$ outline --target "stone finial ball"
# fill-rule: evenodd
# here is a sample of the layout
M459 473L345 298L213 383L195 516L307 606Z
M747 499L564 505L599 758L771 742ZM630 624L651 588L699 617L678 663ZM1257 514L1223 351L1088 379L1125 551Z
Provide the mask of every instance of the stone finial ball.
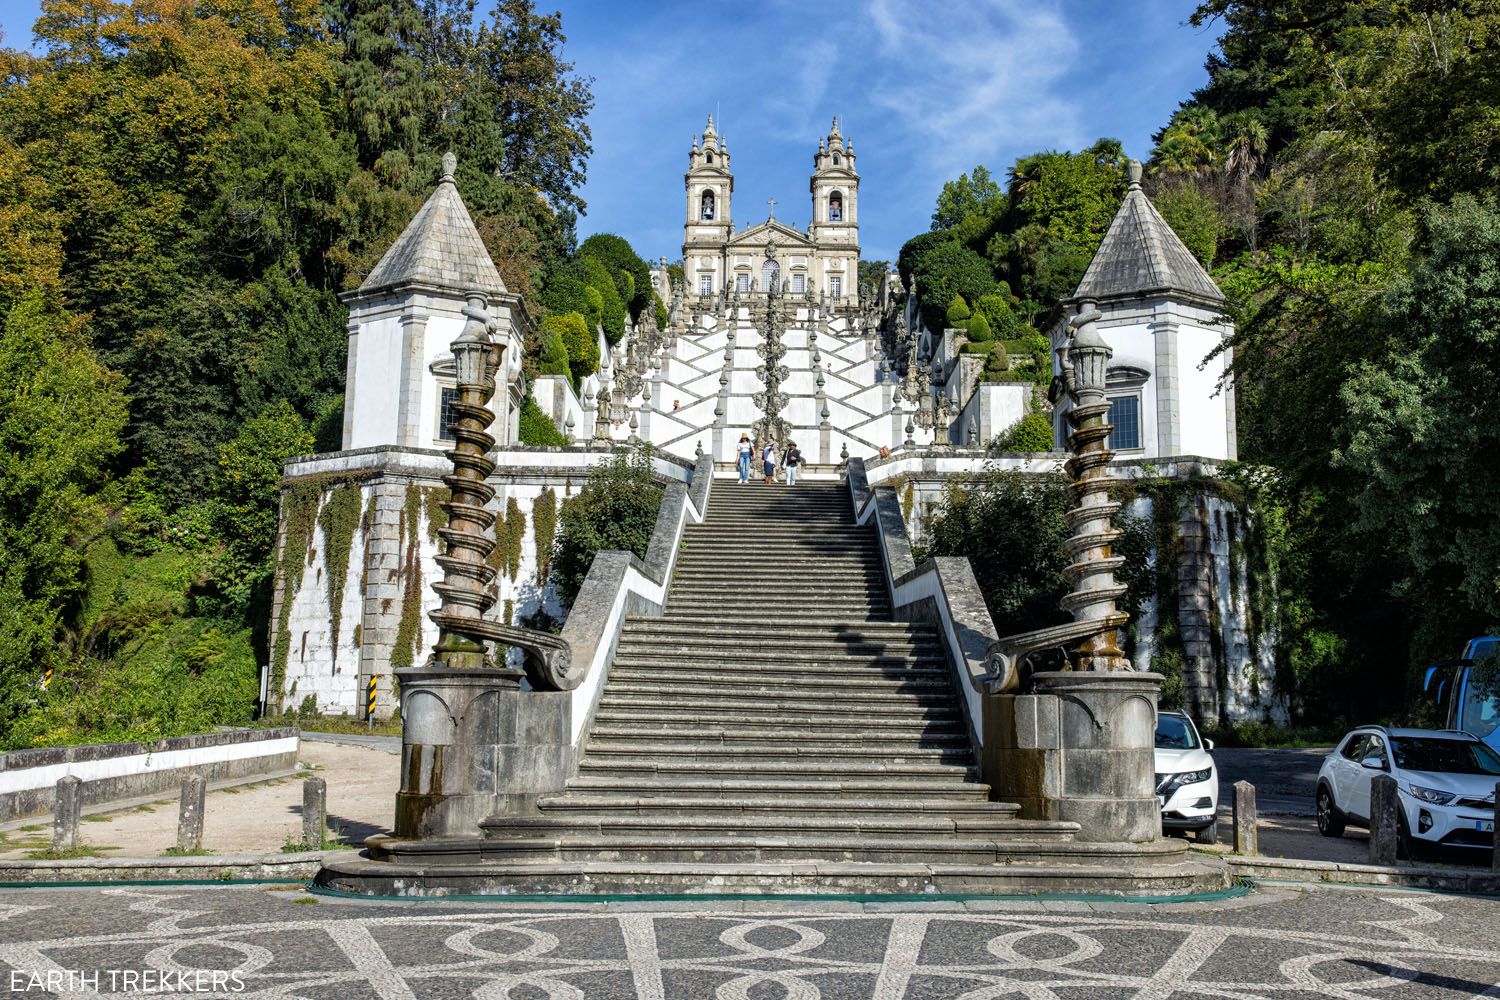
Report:
M1143 174L1142 165L1139 160L1131 159L1127 161L1127 175L1130 186L1136 186L1140 185Z
M456 155L450 151L445 153L442 159L443 175L443 179L447 181L452 181L455 175L457 162Z

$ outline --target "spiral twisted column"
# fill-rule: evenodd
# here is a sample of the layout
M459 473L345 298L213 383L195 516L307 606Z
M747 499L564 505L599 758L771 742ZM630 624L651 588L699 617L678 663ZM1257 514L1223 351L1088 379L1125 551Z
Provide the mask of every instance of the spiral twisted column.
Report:
M453 405L455 420L450 432L456 444L446 454L454 470L443 478L451 496L442 506L448 516L448 525L440 530L442 553L435 558L444 576L432 585L441 598L441 607L431 615L441 628L433 652L433 664L461 669L494 667L484 636L483 616L495 601L490 590L497 572L489 561L496 547L494 533L495 515L486 507L496 493L487 482L496 465L488 457L496 442L487 429L496 418L488 405L494 394L502 347L494 342L490 332L496 321L487 313L485 296L472 292L462 312L468 321L452 348L458 374L458 399Z
M1105 395L1107 368L1113 351L1096 330L1100 314L1092 302L1083 302L1079 312L1069 323L1071 338L1062 358L1065 383L1075 403L1066 415L1072 428L1068 441L1071 456L1066 467L1073 481L1069 492L1074 505L1065 515L1073 534L1063 543L1072 561L1063 573L1072 590L1059 603L1078 623L1100 622L1101 630L1077 644L1071 654L1072 669L1104 671L1129 670L1131 665L1119 647L1117 602L1128 590L1114 576L1126 561L1113 553L1113 544L1121 533L1112 522L1121 505L1110 497L1112 477L1108 466L1113 455L1106 445L1112 428L1107 419L1109 403Z

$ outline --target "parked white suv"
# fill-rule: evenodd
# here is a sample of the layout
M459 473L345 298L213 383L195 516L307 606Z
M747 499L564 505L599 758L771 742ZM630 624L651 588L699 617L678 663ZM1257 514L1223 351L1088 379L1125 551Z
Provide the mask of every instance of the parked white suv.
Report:
M1217 842L1218 775L1210 752L1213 748L1212 741L1201 738L1192 720L1182 712L1161 710L1158 714L1155 738L1155 785L1164 828L1196 831L1196 841L1210 845Z
M1398 783L1398 853L1410 858L1413 846L1423 844L1490 849L1493 843L1495 787L1500 778L1500 755L1470 734L1449 730L1431 730L1366 726L1350 732L1325 759L1319 773L1316 797L1317 820L1320 833L1331 838L1341 836L1347 824L1369 826L1371 784L1375 776L1388 773Z

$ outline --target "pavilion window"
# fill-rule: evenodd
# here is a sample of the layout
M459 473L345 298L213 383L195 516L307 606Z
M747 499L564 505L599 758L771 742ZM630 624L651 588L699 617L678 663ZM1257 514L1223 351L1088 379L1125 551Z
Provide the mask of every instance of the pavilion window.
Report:
M459 398L459 392L456 388L448 387L440 387L440 395L438 421L438 439L446 441L454 440L453 428L457 418L454 407Z
M715 200L713 191L705 191L702 196L701 203L701 219L704 221L712 221L715 217Z
M830 222L839 222L843 221L843 202L841 192L835 191L829 196L828 207L828 218Z
M1120 451L1138 450L1142 448L1141 407L1141 397L1136 392L1108 397L1110 405L1108 419L1113 429L1106 445L1109 449Z

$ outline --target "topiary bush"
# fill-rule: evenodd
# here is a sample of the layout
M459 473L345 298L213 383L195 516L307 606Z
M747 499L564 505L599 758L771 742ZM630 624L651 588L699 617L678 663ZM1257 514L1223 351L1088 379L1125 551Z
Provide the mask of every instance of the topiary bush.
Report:
M947 306L946 317L948 326L952 327L963 328L972 315L970 308L962 295L955 294Z
M570 378L572 374L568 352L560 330L556 324L549 325L545 319L539 327L538 373L545 375L557 375Z
M520 409L518 435L522 444L530 446L566 446L570 443L566 436L559 430L540 408L534 398L528 393L523 399Z
M1054 437L1052 423L1044 413L1030 413L1003 434L996 437L988 449L991 454L1051 452L1054 447Z
M995 376L1002 375L1010 370L1010 357L1003 343L994 342L988 345L989 349L986 359L984 371L987 376Z
M546 317L541 324L544 338L554 333L559 336L566 351L569 373L575 387L580 386L584 379L598 370L600 359L598 344L582 314L575 311Z
M558 595L565 605L572 605L598 552L609 550L627 550L644 559L653 532L663 492L652 478L648 451L627 452L621 449L608 463L596 467L579 494L563 502L560 519L561 526L552 563L552 578L556 582Z
M967 332L968 338L971 342L980 343L986 343L992 340L993 333L989 324L983 314L976 314L968 321Z

